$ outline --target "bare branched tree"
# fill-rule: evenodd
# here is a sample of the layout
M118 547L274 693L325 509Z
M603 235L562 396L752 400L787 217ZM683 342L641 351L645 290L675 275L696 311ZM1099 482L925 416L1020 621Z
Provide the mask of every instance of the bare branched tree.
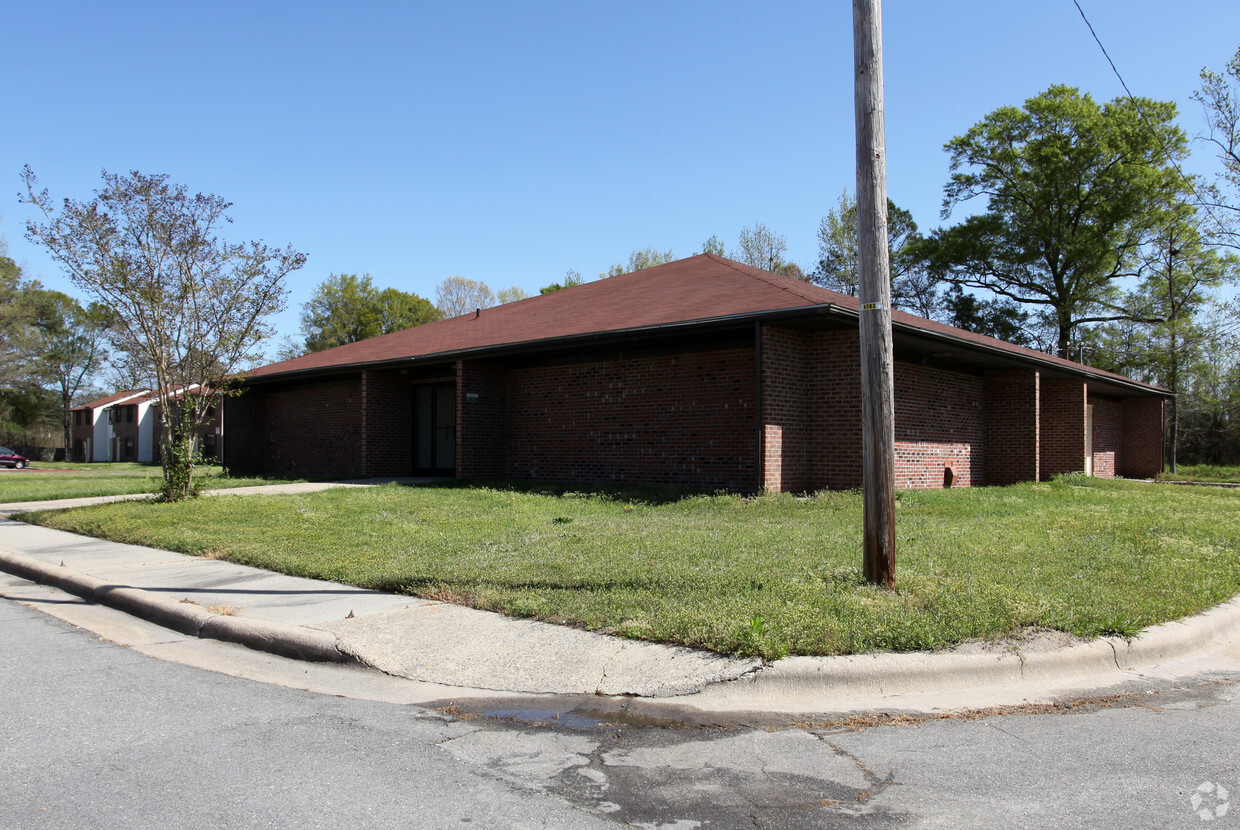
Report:
M28 220L26 238L45 247L76 286L107 307L153 377L160 407L160 441L165 499L178 500L193 495L194 437L223 396L234 390L235 375L258 356L260 343L271 331L266 319L286 306L285 276L304 265L307 256L290 248L276 249L257 241L234 243L220 237L231 203L216 195L190 194L184 186L171 183L166 175L102 173L103 186L87 202L66 198L58 207L28 165L23 171L24 202L37 208L46 221Z

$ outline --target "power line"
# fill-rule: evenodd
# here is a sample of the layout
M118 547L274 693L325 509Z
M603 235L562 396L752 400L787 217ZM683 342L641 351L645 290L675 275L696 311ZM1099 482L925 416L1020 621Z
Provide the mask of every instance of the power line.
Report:
M1197 191L1191 178L1182 169L1163 141L1161 136L1151 123L1137 99L1131 92L1125 80L1113 61L1081 6L1078 0L1073 0L1074 5L1128 97L1135 107L1139 117L1158 143L1167 158L1199 205L1216 225L1223 235L1232 235L1226 224L1215 215L1210 206Z

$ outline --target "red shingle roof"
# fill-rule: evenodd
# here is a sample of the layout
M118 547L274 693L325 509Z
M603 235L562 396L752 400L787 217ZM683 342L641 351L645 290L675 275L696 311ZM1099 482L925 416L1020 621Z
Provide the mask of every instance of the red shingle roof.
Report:
M597 281L460 316L345 345L258 368L246 374L252 378L387 362L394 360L604 333L827 305L837 306L845 315L856 315L860 309L857 298L710 254L702 254L663 265ZM1052 364L1074 372L1112 378L1153 390L1158 388L992 338L959 329L902 312L892 312L893 328L914 330L1010 354L1014 358Z
M856 300L804 282L769 273L709 254L702 255L482 310L477 316L472 313L298 357L251 371L247 376L258 377L278 373L386 361L408 356L436 354L570 336L629 329L777 309Z
M97 409L131 398L148 394L148 390L126 390L71 408L74 410Z

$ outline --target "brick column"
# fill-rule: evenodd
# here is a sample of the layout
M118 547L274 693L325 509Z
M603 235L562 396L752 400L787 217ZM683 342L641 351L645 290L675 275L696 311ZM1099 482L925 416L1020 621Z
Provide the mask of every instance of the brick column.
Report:
M1038 372L1031 370L988 370L984 376L983 390L985 429L985 484L990 485L1005 485L1023 481L1038 481L1040 472L1039 443L1040 377Z
M1047 480L1058 474L1076 472L1083 472L1085 468L1087 389L1082 381L1067 380L1063 381L1044 381L1041 386L1040 439L1041 454L1040 467L1041 480Z
M808 440L806 399L806 334L792 330L763 326L761 332L762 433L760 447L763 475L762 488L774 492L798 491L808 488Z

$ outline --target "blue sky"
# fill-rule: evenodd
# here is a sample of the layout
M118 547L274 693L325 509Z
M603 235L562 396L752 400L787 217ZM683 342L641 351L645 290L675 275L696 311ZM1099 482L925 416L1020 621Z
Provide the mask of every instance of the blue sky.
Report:
M453 274L534 292L574 269L591 278L646 245L690 256L714 233L732 248L742 227L759 221L788 237L790 257L808 268L816 259L818 222L854 182L851 3L825 2L425 3L217 2L213 3L43 2L9 4L4 13L4 125L0 138L0 233L7 237L11 256L46 285L77 294L46 255L22 237L26 208L17 201L20 167L29 163L54 196L88 197L102 170L163 173L197 191L216 193L234 202L232 237L293 246L309 254L309 265L290 279L290 309L276 320L282 334L296 335L298 307L329 273L370 273L377 283L434 298L434 285ZM888 0L883 8L889 195L926 230L936 227L948 168L942 145L999 106L1018 104L1056 83L1075 85L1102 101L1124 93L1071 1ZM1179 103L1181 125L1191 137L1204 128L1191 96L1203 65L1221 69L1240 43L1240 4L1232 0L1079 0L1134 94ZM1195 144L1189 170L1210 174L1216 165L1205 145Z

